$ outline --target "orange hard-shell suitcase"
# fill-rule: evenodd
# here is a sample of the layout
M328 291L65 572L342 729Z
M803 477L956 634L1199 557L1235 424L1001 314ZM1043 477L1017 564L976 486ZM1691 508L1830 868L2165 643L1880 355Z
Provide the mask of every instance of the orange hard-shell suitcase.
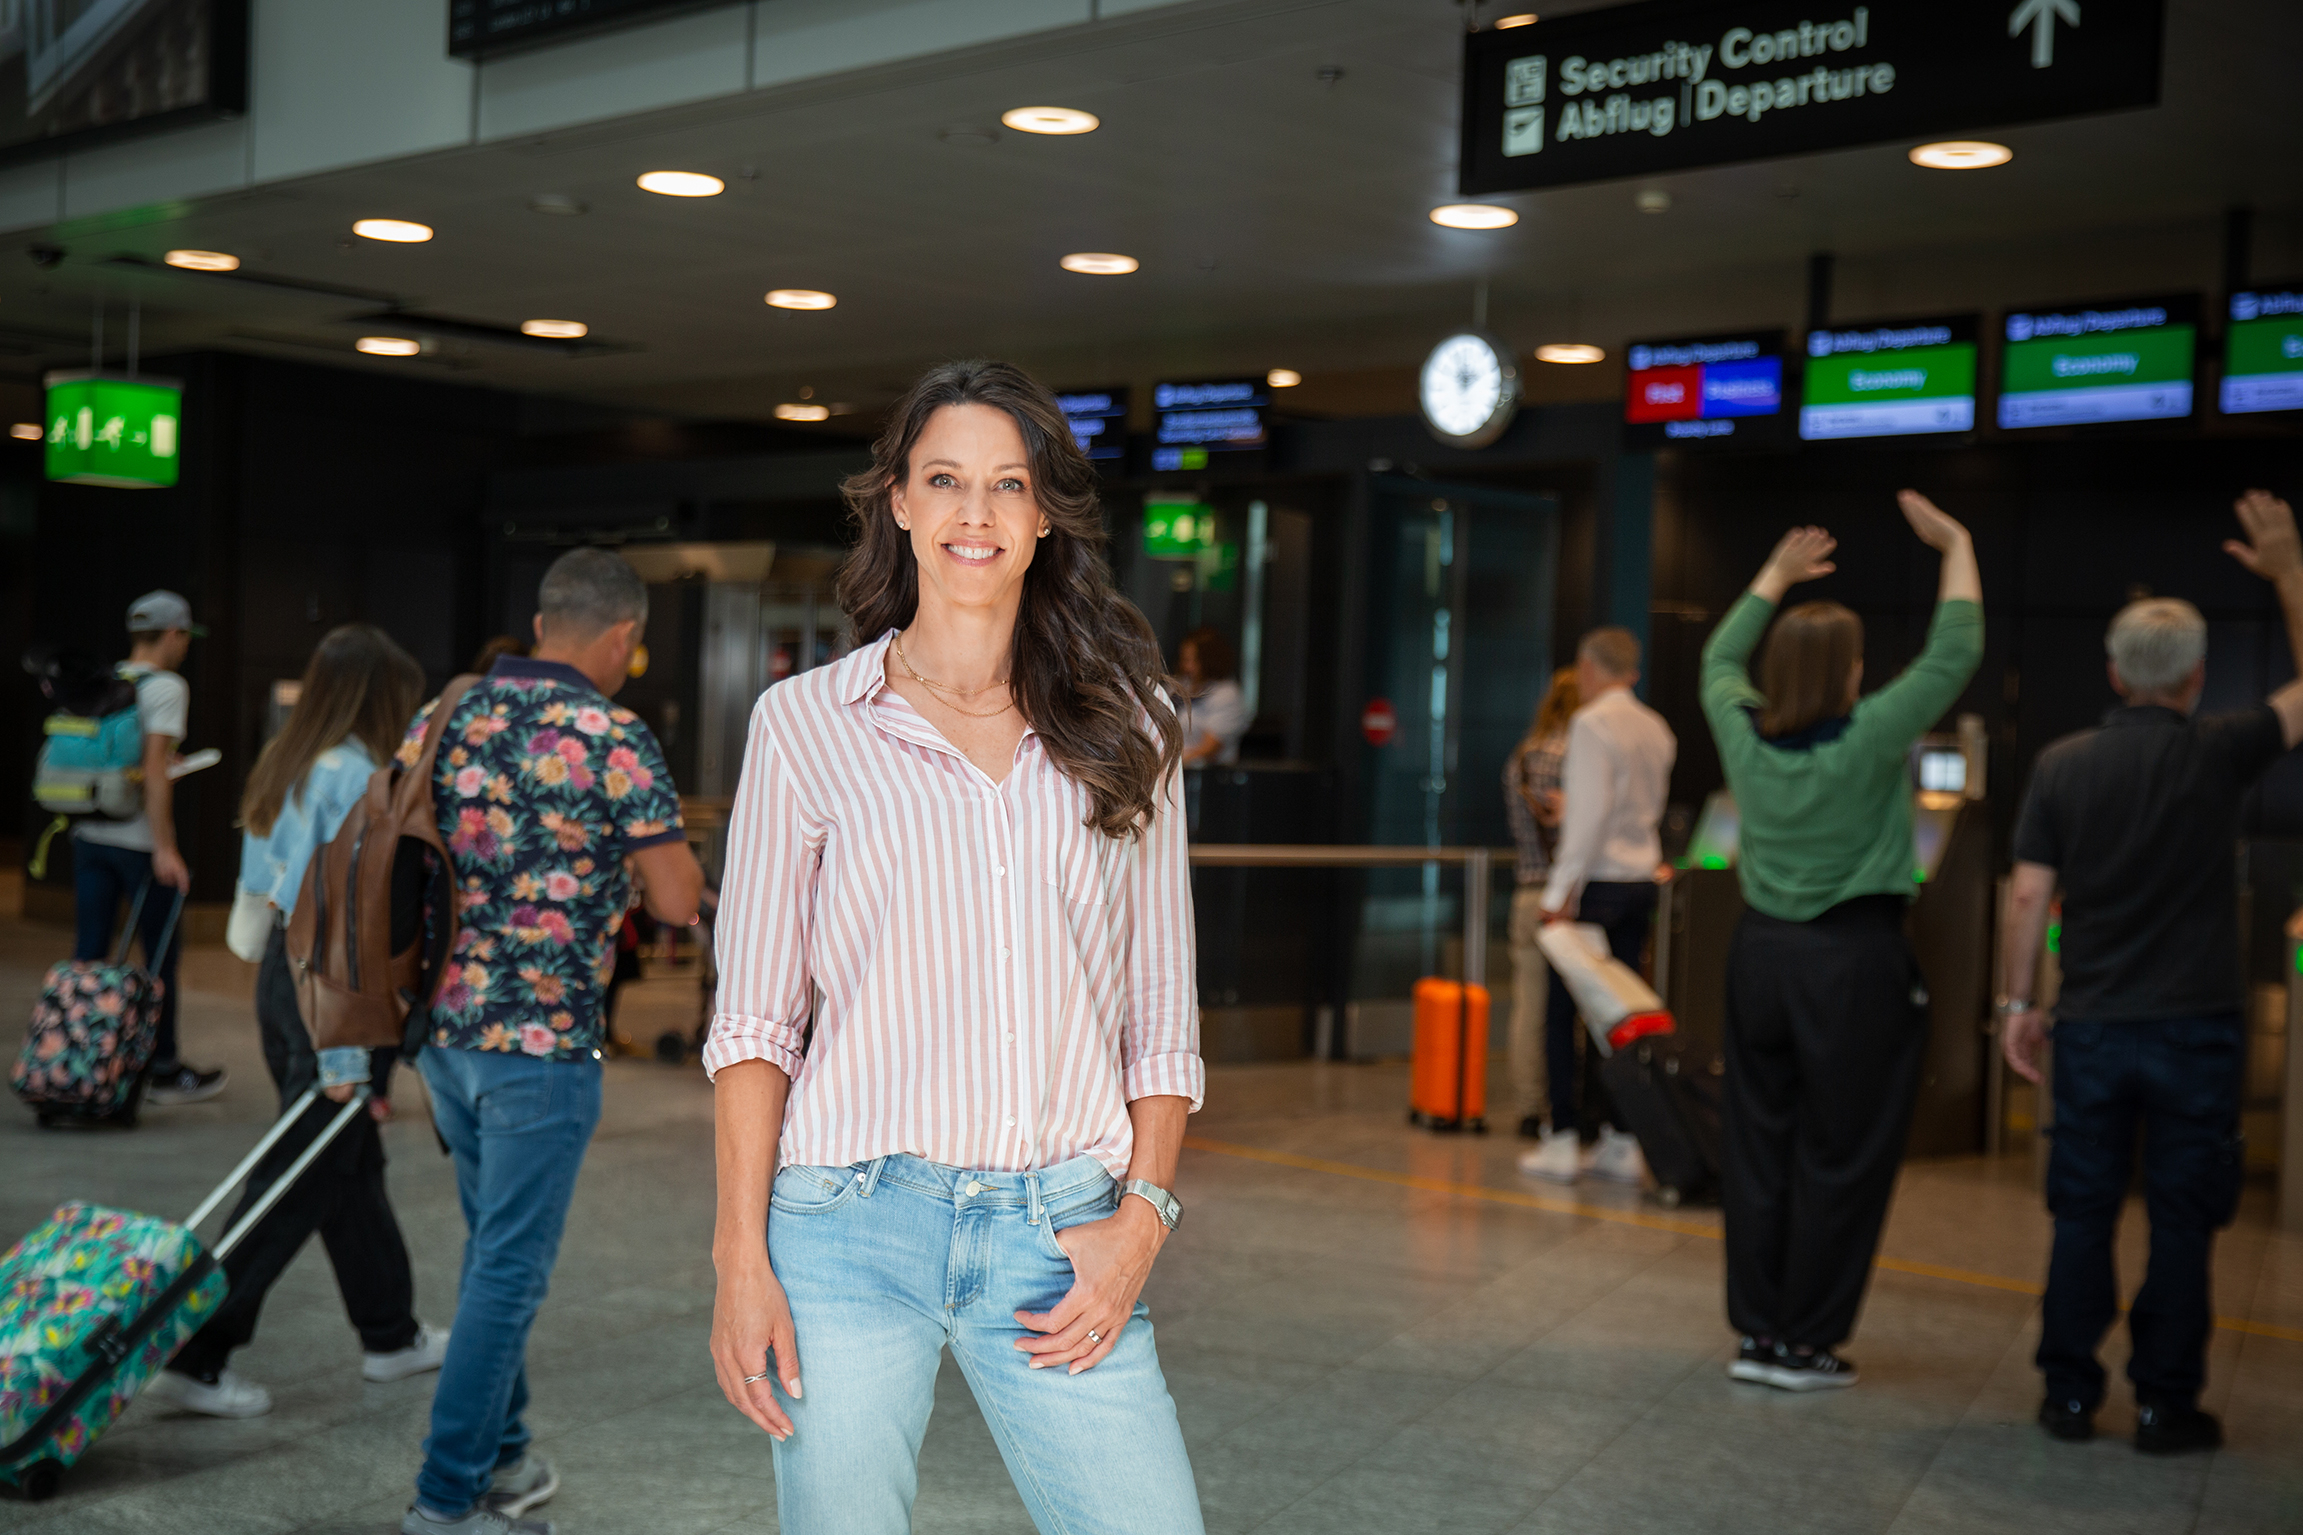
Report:
M1486 987L1426 976L1415 984L1410 1123L1436 1130L1484 1132L1490 997Z

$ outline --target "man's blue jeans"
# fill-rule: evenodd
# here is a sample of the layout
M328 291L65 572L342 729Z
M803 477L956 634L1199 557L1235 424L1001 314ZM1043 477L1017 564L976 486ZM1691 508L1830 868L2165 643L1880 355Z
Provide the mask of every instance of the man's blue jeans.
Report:
M155 955L154 948L167 926L177 895L172 889L152 883L152 853L75 839L72 849L76 908L75 959L108 961L113 951L118 908L123 901L133 904L139 891L149 888L136 919L146 966L165 984L151 1062L157 1076L179 1065L177 963L183 946L181 933L171 935L166 953Z
M601 1111L601 1067L597 1061L553 1062L520 1055L431 1046L417 1060L433 1100L435 1123L453 1155L468 1234L451 1343L434 1393L431 1427L417 1484L418 1502L439 1515L460 1516L486 1491L496 1468L519 1461L530 1438L523 1417L528 1395L523 1359L530 1327L547 1290L579 1168Z
M2051 1400L2096 1408L2105 1394L2105 1374L2095 1351L2118 1313L2113 1246L2140 1126L2150 1242L2147 1276L2128 1314L2132 1353L2127 1372L2140 1401L2190 1405L2204 1381L2204 1354L2212 1322L2209 1263L2214 1232L2235 1215L2243 1171L2239 1107L2244 1040L2240 1015L2230 1014L2151 1021L2059 1020L2053 1030L2054 1125L2047 1194L2056 1229L2037 1357Z
M1074 1376L1062 1365L1034 1371L1014 1343L1029 1335L1013 1314L1053 1310L1073 1285L1074 1273L1055 1232L1113 1214L1118 1190L1100 1163L1085 1155L1035 1173L967 1172L901 1154L845 1167L786 1167L776 1175L768 1233L771 1263L792 1305L804 1397L778 1396L795 1429L773 1452L780 1527L797 1535L903 1535L910 1530L919 1456L942 1349L952 1348L1036 1528L1045 1535L1200 1535L1202 1523L1191 1467L1158 1362L1148 1310L1142 1303L1103 1362Z

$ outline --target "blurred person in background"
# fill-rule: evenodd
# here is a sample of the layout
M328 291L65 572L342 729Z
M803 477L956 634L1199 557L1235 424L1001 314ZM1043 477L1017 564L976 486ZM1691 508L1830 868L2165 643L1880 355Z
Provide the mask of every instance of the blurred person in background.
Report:
M1189 633L1178 645L1177 670L1185 686L1178 713L1184 732L1184 766L1227 766L1237 763L1240 742L1250 724L1238 675L1238 661L1230 641L1216 627L1204 626Z
M1662 860L1659 833L1677 739L1663 719L1632 692L1640 676L1641 643L1629 630L1610 626L1587 633L1578 646L1575 674L1579 705L1571 720L1562 771L1563 804L1559 835L1542 896L1540 922L1573 921L1602 927L1613 957L1636 970L1640 967L1658 896L1655 877ZM1571 1182L1582 1176L1637 1186L1647 1175L1643 1156L1601 1081L1574 1002L1560 976L1551 975L1545 1027L1552 1117L1537 1148L1520 1157L1520 1171L1548 1181ZM1599 1120L1588 1161L1581 1146L1585 1118Z
M492 670L496 661L503 656L523 657L529 654L530 646L516 636L501 633L486 640L475 654L467 670L472 673L484 676Z
M423 690L418 664L380 628L347 623L324 636L303 673L300 696L284 728L262 749L242 797L243 858L226 939L237 957L259 964L255 1002L263 1054L285 1110L317 1082L329 1102L315 1102L255 1168L227 1229L272 1186L369 1075L369 1052L359 1047L314 1051L285 948L285 931L315 851L333 838L379 766L388 761ZM386 1191L384 1150L374 1119L363 1115L338 1138L223 1263L230 1289L220 1308L151 1383L149 1394L178 1408L219 1417L252 1417L270 1411L270 1393L226 1367L231 1352L252 1341L268 1290L315 1232L321 1236L350 1320L360 1336L366 1380L388 1382L440 1367L449 1335L416 1319L409 1258Z
M1507 820L1516 848L1516 882L1509 925L1512 965L1512 1009L1508 1033L1507 1066L1510 1085L1523 1110L1518 1132L1528 1139L1541 1135L1547 1084L1545 1018L1549 992L1548 968L1539 944L1546 882L1562 816L1562 781L1570 721L1581 703L1575 667L1556 669L1525 735L1507 760L1502 775Z
M2276 759L2303 739L2303 680L2290 681L2262 703L2233 713L2199 715L2208 638L2206 621L2189 602L2150 598L2127 605L2112 622L2105 641L2111 683L2123 702L2098 727L2057 741L2038 757L2014 837L2015 866L2006 921L2003 1053L2012 1070L2036 1084L2049 1025L2033 991L2050 902L2061 885L2060 987L2053 1027L2053 1130L2046 1193L2055 1229L2036 1362L2046 1381L2039 1422L2057 1440L2090 1440L2107 1381L2096 1351L2120 1309L2113 1247L2139 1143L2150 1238L2147 1275L2128 1312L2138 1451L2171 1454L2221 1445L2220 1422L2197 1406L2213 1322L2209 1265L2215 1232L2235 1216L2244 1168L2239 1112L2246 1052L2236 866L2241 800ZM2257 489L2235 505L2247 538L2224 546L2246 568L2274 584L2294 658L2303 662L2303 552L2289 504Z
M1727 974L1723 1182L1729 1319L1742 1335L1731 1378L1796 1391L1852 1386L1857 1368L1834 1352L1853 1330L1905 1145L1928 1032L1925 988L1904 929L1915 892L1909 751L1955 703L1982 659L1981 579L1968 530L1909 489L1899 503L1914 533L1942 556L1934 616L1924 650L1900 676L1863 698L1863 629L1858 615L1836 602L1809 602L1775 616L1789 588L1833 572L1834 538L1817 526L1791 529L1704 646L1700 698L1742 821L1737 873L1748 907L1733 936ZM1755 688L1746 664L1772 619Z

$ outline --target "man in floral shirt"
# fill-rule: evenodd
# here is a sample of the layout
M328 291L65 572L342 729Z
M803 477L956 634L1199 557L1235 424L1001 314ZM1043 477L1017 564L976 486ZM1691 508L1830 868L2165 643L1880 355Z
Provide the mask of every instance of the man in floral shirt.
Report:
M636 868L650 913L680 926L695 918L702 876L686 844L678 796L654 736L637 716L609 701L639 645L647 613L646 589L628 563L600 549L577 549L555 561L541 585L534 657L506 656L454 706L437 759L433 791L459 894L457 944L418 1064L431 1091L438 1128L453 1154L470 1231L457 1319L433 1404L431 1433L403 1535L490 1535L545 1528L519 1517L558 1489L557 1473L526 1449L524 1343L549 1279L582 1157L600 1114L604 996ZM402 760L417 757L434 704L411 725Z

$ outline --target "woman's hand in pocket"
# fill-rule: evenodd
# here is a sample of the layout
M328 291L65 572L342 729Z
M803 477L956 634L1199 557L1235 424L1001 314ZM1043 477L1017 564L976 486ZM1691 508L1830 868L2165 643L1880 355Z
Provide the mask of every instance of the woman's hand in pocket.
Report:
M719 1384L731 1404L780 1443L794 1432L794 1424L776 1397L776 1384L795 1400L802 1396L796 1334L788 1300L763 1249L756 1257L720 1267L709 1346Z
M1065 1364L1072 1375L1093 1367L1111 1352L1131 1315L1168 1230L1142 1199L1123 1198L1111 1217L1070 1227L1056 1234L1056 1241L1071 1260L1076 1279L1063 1300L1048 1313L1015 1312L1017 1322L1039 1336L1018 1339L1015 1346L1029 1356L1033 1370Z

